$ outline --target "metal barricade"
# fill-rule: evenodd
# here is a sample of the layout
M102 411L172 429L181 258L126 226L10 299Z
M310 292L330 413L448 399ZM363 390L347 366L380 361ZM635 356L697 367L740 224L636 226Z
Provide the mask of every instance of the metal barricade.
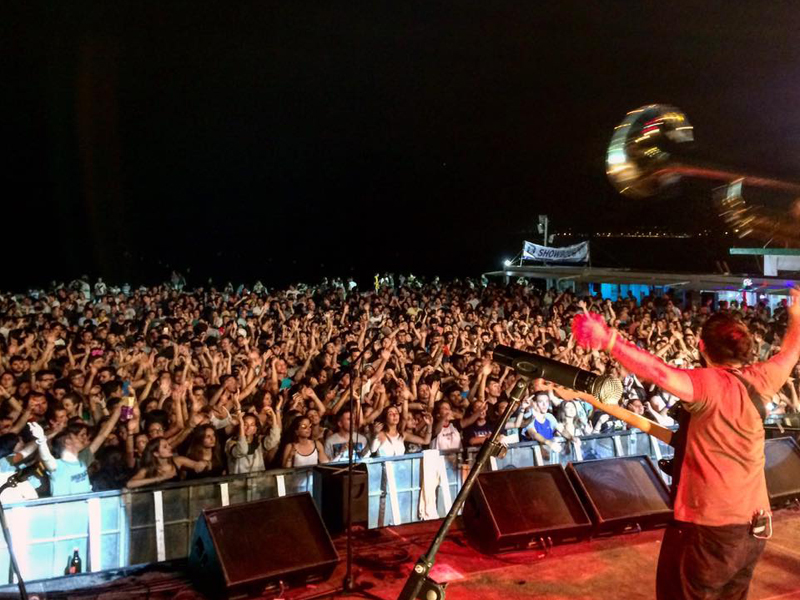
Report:
M313 492L320 480L311 466L297 469L284 469L187 482L131 491L112 491L57 498L48 498L8 505L6 511L20 568L25 579L41 579L61 575L76 546L87 570L95 571L185 557L188 553L194 524L203 509L304 492ZM364 459L368 472L368 524L370 528L420 521L425 516L420 509L424 453L385 458ZM519 468L646 453L655 460L672 455L670 447L636 430L582 437L579 450L566 443L562 453L547 452L535 442L523 442L510 446L505 457L491 460L493 470ZM437 482L447 481L445 488L438 484L435 508L428 507L428 518L443 517L461 487L464 475L473 462L478 448L466 451L427 451L428 466L438 469ZM7 547L0 539L0 569L10 573Z
M313 467L291 470L279 470L166 485L161 487L131 491L113 491L55 498L46 498L7 506L6 510L16 554L24 579L39 579L62 575L73 549L77 547L86 570L96 571L187 556L194 524L203 509L312 490L314 481ZM6 545L0 545L0 568L9 573L9 560Z

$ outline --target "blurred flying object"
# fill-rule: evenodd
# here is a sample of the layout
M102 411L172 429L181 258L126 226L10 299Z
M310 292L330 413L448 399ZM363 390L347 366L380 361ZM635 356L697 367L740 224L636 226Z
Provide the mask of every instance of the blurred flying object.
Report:
M786 216L759 206L747 205L744 200L742 189L749 186L773 189L800 196L800 184L703 165L679 155L694 142L693 127L681 110L668 105L652 104L631 111L615 129L607 151L606 172L611 183L623 195L629 198L640 199L653 196L682 177L689 177L720 182L724 185L717 191L717 199L722 211L721 216L740 238L750 236L764 240L795 244L800 243L800 233L796 223L786 223ZM795 200L790 213L797 219L800 215L800 201Z
M772 242L794 246L800 245L800 237L798 213L798 200L794 201L787 214L762 206L748 204L742 194L741 181L737 180L715 191L717 203L721 211L720 215L728 226L732 228L738 239L753 238L764 241L768 244Z
M684 114L671 106L654 104L637 109L628 113L626 117L615 129L607 152L606 163L606 172L611 182L621 194L633 198L645 198L656 194L664 186L677 179L677 175L672 171L671 156L679 144L690 144L693 140L693 128Z

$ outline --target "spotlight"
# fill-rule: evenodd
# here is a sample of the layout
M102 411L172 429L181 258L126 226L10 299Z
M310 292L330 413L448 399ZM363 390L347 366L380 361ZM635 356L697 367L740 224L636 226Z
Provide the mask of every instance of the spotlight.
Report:
M512 265L512 261L509 259L505 259L504 261L504 265L507 267Z

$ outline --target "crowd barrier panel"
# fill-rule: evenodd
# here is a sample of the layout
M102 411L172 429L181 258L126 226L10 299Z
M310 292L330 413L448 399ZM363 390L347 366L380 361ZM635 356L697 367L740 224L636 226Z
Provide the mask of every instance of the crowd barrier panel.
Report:
M773 419L774 420L765 422L766 439L770 439L778 437L792 437L800 444L800 427L796 426L789 426L782 423L781 420ZM792 415L791 423L794 423L796 416Z
M313 467L295 469L285 469L170 484L154 488L127 491L119 490L54 498L44 498L24 503L9 504L5 509L15 551L22 575L27 580L42 579L62 575L74 548L79 550L84 570L91 572L187 557L194 524L202 509L216 507L313 490ZM8 573L8 582L13 583L6 544L2 542L0 549L0 572Z
M9 504L5 509L20 570L26 580L44 579L62 575L74 548L78 548L85 570L92 572L187 557L195 521L204 509L305 492L317 497L321 480L311 466L169 484L155 488L126 491L119 490ZM388 458L371 458L364 460L368 471L368 528L374 528L443 517L460 489L479 448L472 448L467 451L433 451ZM582 437L580 448L566 443L562 453L545 453L536 441L511 444L505 457L492 459L490 469L497 470L646 453L655 461L672 453L668 446L638 431L623 431L615 433ZM8 573L8 582L13 583L7 547L0 539L0 572ZM436 501L430 506L420 506L424 479L435 486L430 496Z

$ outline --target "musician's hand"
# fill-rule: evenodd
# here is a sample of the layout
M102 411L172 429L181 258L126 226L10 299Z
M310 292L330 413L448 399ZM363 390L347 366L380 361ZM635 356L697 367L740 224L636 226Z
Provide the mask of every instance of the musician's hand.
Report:
M572 322L572 332L578 344L584 348L594 350L600 350L606 348L609 342L611 331L605 322L602 316L596 313L576 315Z

